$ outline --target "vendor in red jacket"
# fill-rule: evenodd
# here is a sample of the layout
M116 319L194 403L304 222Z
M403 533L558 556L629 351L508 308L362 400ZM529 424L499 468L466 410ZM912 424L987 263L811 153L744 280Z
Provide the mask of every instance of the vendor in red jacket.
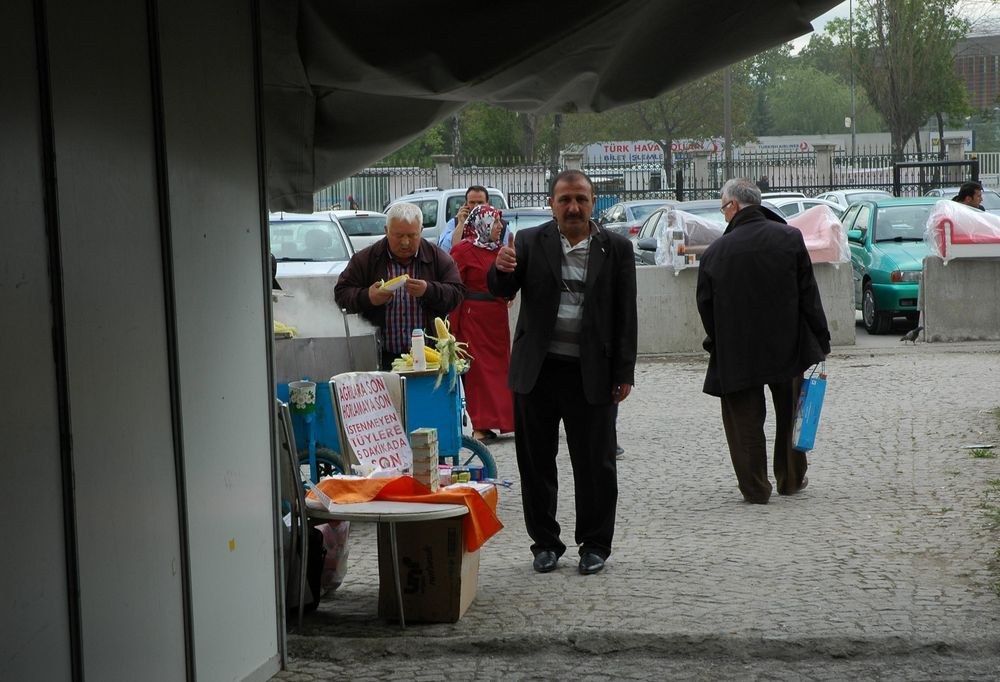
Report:
M334 292L337 305L352 313L358 313L381 330L382 338L381 367L388 371L394 358L409 351L412 330L420 328L434 335L434 317L444 317L460 304L465 292L457 267L450 256L431 242L421 238L423 218L420 208L412 203L399 203L388 210L385 229L386 237L355 254L339 277ZM405 285L392 292L381 288L381 283L404 274L408 275Z

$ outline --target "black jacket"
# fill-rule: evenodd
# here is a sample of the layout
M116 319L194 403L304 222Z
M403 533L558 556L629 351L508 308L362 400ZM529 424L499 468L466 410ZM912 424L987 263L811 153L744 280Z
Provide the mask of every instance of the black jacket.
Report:
M697 294L698 309L708 336L704 345L711 354L703 391L718 396L751 387L789 380L830 353L830 336L811 262L800 231L787 225L780 216L762 206L747 206L735 215L722 236L707 248L700 261Z
M581 364L586 399L591 405L606 404L612 401L612 388L619 384L633 384L637 347L636 281L633 250L628 238L591 226L594 230L589 251L580 342ZM554 220L540 226L517 231L515 238L517 266L513 273L500 273L493 264L488 274L489 289L495 296L511 298L521 289L521 305L513 341L508 384L512 391L525 394L534 387L551 340L561 296L562 270L562 254L558 227Z

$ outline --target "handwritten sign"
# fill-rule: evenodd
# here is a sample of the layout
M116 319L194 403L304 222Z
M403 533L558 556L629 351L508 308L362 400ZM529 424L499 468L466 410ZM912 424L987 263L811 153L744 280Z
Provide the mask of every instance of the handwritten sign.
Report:
M398 413L391 401L386 383L382 377L360 373L337 378L337 396L344 429L351 448L360 464L385 469L412 467L412 452Z

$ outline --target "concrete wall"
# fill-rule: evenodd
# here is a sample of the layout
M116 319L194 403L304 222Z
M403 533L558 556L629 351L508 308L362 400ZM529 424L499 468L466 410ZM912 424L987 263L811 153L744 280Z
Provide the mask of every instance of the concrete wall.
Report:
M642 266L637 268L637 303L639 318L638 353L645 354L676 352L700 352L705 334L696 305L697 268L686 268L676 275L673 269L666 266ZM853 280L849 264L818 263L813 266L832 337L832 345L853 345L855 341L855 318L853 302Z
M923 279L920 289L923 332L925 340L932 342L944 342L978 340L1000 340L1000 260L958 259L950 261L946 266L938 256L929 256L924 259Z
M643 355L682 352L703 352L702 344L705 334L696 304L697 268L685 268L675 275L672 268L665 266L637 266L638 354ZM853 293L853 280L850 264L814 263L814 270L832 337L832 346L855 345L855 317ZM520 305L520 295L510 311L510 325L512 337Z

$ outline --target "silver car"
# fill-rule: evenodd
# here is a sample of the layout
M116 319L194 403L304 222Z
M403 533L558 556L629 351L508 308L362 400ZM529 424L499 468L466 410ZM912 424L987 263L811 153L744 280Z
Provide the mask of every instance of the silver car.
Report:
M356 210L334 210L330 212L348 237L355 251L359 251L382 238L385 234L386 217L385 213Z
M269 214L270 249L277 262L277 279L315 275L330 275L339 276L354 253L354 249L341 226L330 211L311 214L302 214L279 212Z
M635 237L644 221L656 210L664 206L677 205L678 201L659 199L650 200L635 200L620 202L603 211L597 221L603 228L627 237Z

